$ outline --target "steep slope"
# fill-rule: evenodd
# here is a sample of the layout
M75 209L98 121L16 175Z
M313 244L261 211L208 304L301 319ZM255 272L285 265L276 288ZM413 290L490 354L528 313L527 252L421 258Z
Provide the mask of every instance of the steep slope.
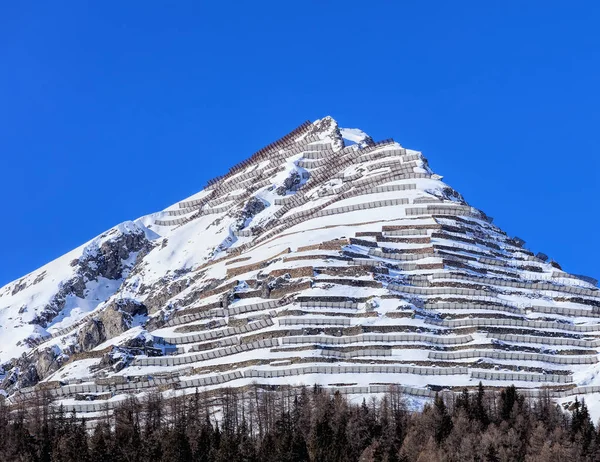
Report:
M391 140L376 142L359 129L340 129L334 120L329 117L305 124L209 183L203 191L163 211L120 225L76 250L0 290L0 337L4 343L0 358L6 364L2 388L12 402L28 398L44 387L59 402L78 412L95 412L115 405L128 394L140 394L157 388L167 395L177 388L186 392L219 386L323 384L348 393L377 393L392 383L404 384L407 392L428 396L436 388L469 386L481 381L493 387L513 383L522 388L552 387L556 396L600 390L598 376L600 296L593 280L564 273L558 264L524 249L521 239L508 237L486 214L468 205L462 196L433 173L421 153L406 149Z

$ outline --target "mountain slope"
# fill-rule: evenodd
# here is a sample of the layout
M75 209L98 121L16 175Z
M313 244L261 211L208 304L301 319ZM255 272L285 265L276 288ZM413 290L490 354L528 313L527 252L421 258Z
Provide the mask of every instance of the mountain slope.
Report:
M114 405L131 393L142 395L157 387L167 395L177 388L190 393L199 387L242 386L255 382L267 385L297 385L319 383L349 393L379 392L390 383L401 383L409 393L428 395L435 388L468 386L481 380L492 387L514 383L523 388L554 387L556 395L600 390L575 388L597 385L600 299L594 280L564 273L558 264L524 249L522 240L505 235L486 214L468 205L462 196L433 173L421 153L404 148L391 140L376 142L359 129L342 129L328 117L302 126L231 169L227 175L210 181L201 192L160 212L118 226L37 271L0 289L0 361L5 362L4 392L13 402L30 397L40 388L49 389L55 400L79 412L94 412Z

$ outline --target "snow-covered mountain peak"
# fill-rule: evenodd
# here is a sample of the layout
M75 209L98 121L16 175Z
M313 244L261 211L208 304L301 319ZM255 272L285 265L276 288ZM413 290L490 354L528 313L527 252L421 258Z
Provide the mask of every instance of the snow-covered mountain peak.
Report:
M569 388L598 384L597 352L600 347L600 295L591 280L564 272L556 262L526 249L522 240L507 236L485 213L471 206L433 171L421 153L407 149L391 139L376 142L359 128L341 128L331 116L306 123L250 156L192 196L161 211L119 225L42 268L0 289L0 363L4 363L5 376L2 387L12 400L27 399L39 386L52 388L56 400L79 412L94 412L99 405L113 406L127 393L141 394L169 384L188 393L196 387L243 386L256 381L269 386L319 383L353 393L377 392L381 384L401 383L418 395L442 387L463 387L482 380L491 386L513 382L524 388L547 386Z

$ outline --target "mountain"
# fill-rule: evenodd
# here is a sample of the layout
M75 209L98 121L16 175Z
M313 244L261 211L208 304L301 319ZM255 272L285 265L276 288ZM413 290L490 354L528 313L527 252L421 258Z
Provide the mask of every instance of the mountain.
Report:
M0 355L2 392L11 403L33 398L38 390L46 390L55 402L83 414L114 407L128 395L158 390L168 396L175 388L191 394L198 388L321 384L351 394L380 393L393 383L402 385L406 393L427 397L441 389L458 389L483 383L490 388L513 384L531 392L545 386L555 398L599 392L600 294L593 279L565 273L558 263L526 249L521 239L509 236L432 171L422 153L405 148L390 139L376 142L361 130L340 128L334 119L327 117L312 123L307 122L208 183L202 191L162 211L121 224L40 269L0 289Z

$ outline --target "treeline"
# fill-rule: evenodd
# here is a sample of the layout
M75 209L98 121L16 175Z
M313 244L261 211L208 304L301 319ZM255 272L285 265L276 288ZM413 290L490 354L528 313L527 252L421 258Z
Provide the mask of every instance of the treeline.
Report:
M553 462L600 461L600 436L591 419L585 402L575 400L567 413L547 396L526 398L512 386L500 392L486 392L480 383L478 390L436 399L419 411L410 410L405 397L394 387L382 398L354 403L338 393L332 394L321 388L268 391L253 386L250 390L222 390L219 395L202 393L167 399L154 393L142 402L130 398L112 413L106 412L87 422L49 407L45 397L18 409L11 409L0 403L0 461L84 462L88 461L249 462L290 462L301 461L322 462L355 461L368 462L499 461Z

